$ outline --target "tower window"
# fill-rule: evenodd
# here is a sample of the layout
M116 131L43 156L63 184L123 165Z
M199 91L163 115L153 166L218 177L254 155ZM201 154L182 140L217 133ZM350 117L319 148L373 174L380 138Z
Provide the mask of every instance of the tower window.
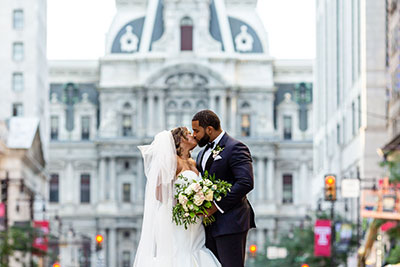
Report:
M186 17L181 20L181 51L192 51L193 49L193 24L192 20L188 17Z

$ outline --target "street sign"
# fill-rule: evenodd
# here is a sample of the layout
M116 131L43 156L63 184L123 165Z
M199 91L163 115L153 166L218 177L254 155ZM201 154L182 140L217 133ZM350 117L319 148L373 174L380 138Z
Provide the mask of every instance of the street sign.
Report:
M284 247L280 247L270 246L268 247L267 248L267 258L270 259L275 259L286 258L288 253L287 254L287 249Z
M359 197L360 193L360 183L359 179L342 179L341 188L341 196L344 198L355 198Z

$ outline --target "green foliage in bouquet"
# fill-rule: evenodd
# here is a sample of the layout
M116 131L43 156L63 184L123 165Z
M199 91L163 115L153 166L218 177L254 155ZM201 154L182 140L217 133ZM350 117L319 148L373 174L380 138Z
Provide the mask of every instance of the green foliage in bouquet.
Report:
M204 216L203 223L207 226L216 220L213 216L207 216L208 214L207 209L212 208L212 201L220 201L229 192L232 185L224 181L215 179L215 175L211 176L206 171L201 181L190 180L182 175L178 176L185 181L185 183L179 184L175 184L176 191L175 198L177 202L173 208L173 214L172 218L176 225L183 225L186 230L189 224L195 224L197 220L200 216Z

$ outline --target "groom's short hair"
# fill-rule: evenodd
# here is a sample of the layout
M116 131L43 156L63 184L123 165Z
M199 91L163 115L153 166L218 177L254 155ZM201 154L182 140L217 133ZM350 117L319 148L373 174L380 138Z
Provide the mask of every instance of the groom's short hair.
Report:
M213 111L209 110L202 110L195 114L193 118L192 117L192 121L199 121L199 125L204 128L211 126L216 130L220 130L220 120L216 114Z

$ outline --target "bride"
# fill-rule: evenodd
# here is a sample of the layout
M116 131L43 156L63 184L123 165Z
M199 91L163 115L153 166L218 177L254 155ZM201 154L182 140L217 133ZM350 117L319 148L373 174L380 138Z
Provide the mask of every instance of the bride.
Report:
M201 179L194 160L190 156L190 151L196 147L197 143L186 127L179 127L169 131L164 131L156 135L153 142L149 145L139 147L144 159L144 168L147 179L144 212L141 236L133 267L221 267L216 257L205 246L205 231L200 219L194 224L189 225L187 230L182 226L176 226L172 220L172 208L174 204L174 184L184 182L180 177L181 175L187 178L197 180Z

